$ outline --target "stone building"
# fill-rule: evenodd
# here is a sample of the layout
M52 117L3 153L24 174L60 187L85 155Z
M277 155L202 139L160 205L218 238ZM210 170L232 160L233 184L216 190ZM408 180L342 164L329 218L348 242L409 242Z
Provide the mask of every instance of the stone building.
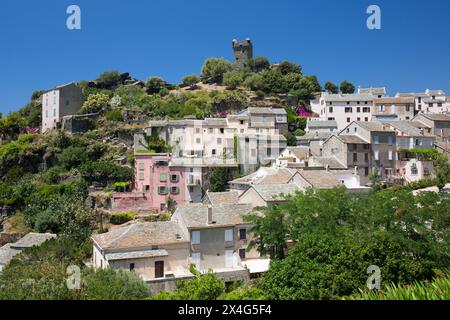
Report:
M251 59L253 58L253 45L249 37L247 39L243 41L233 40L232 45L234 53L234 62L235 66L239 68L243 68L246 62Z

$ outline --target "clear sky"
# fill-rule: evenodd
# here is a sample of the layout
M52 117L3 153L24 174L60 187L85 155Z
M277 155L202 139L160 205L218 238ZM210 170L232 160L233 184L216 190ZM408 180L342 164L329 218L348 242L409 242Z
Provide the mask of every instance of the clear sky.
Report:
M95 79L101 72L110 70L127 71L136 78L145 79L151 76L159 76L175 84L186 74L199 73L203 62L206 58L214 56L232 59L231 40L250 37L254 44L254 55L266 56L273 62L290 60L302 65L305 74L316 74L322 84L328 80L338 83L342 80L349 80L357 86L386 86L390 95L400 91L422 91L426 89L444 89L450 96L450 0L316 0L312 1L296 0L142 0L1 0L0 8L0 112L6 113L26 105L33 90L46 89L72 81ZM71 31L66 28L66 9L71 3L81 7L82 29ZM366 8L372 4L380 5L382 12L382 30L368 30Z

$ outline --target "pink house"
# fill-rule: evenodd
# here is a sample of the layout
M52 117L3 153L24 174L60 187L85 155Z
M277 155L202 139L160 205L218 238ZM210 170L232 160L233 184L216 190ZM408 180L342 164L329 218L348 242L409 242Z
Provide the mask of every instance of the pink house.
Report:
M146 199L146 207L154 211L165 211L170 203L177 204L182 204L187 202L186 189L186 168L182 167L170 166L169 163L171 157L168 153L160 154L139 153L135 155L135 191L144 195Z

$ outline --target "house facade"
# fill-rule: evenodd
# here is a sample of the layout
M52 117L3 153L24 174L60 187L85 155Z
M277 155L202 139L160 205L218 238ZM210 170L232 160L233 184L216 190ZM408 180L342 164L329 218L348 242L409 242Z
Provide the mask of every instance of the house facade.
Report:
M81 108L83 104L83 96L82 89L74 83L59 86L44 93L41 98L42 100L42 119L41 132L45 133L57 128L60 124L64 116L73 115L77 113Z
M374 105L372 114L373 120L378 121L399 121L410 120L414 118L415 112L415 101L413 97L407 97L389 98L384 98L374 100Z

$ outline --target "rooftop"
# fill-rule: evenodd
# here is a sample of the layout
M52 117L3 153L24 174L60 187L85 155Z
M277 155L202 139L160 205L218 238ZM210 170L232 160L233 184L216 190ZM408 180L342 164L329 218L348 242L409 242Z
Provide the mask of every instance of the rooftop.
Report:
M424 114L420 114L416 117L422 116L430 120L435 121L450 121L450 116L445 114L431 114L422 113Z
M213 192L207 191L206 196L209 200L212 206L220 206L239 203L238 202L239 194L237 191L219 192Z
M284 149L288 151L296 157L301 160L307 159L309 156L309 148L305 147L286 147L288 148Z
M433 135L432 134L419 129L418 127L412 124L411 125L411 121L390 121L392 122L387 122L385 123L389 125L396 129L405 133L409 136L417 137L418 136L426 136L433 137Z
M11 248L11 244L7 244L2 247L0 247L0 263L1 265L5 265L16 255L22 251L20 250Z
M369 143L358 136L354 135L338 135L337 138L346 144L369 144Z
M384 98L376 99L374 101L374 104L413 104L416 102L415 101L414 97L388 97Z
M332 189L336 187L342 186L342 182L338 181L335 175L327 171L307 170L299 170L298 172L313 188L318 189Z
M351 101L349 102L367 101L371 101L375 100L373 95L368 93L352 94L335 94L323 93L322 97L327 101L344 102Z
M116 253L112 253L106 254L106 257L108 261L118 260L135 259L145 258L160 257L168 256L168 252L166 250L162 249L157 249L159 250L149 250L129 251Z
M251 213L253 207L249 204L239 204L227 205L216 207L212 207L212 219L213 223L208 223L208 205L196 203L192 203L190 204L182 205L177 208L172 219L175 221L181 219L188 229L216 228L221 227L233 226L241 224L245 224L243 217Z
M286 183L289 181L293 174L289 169L283 168L260 167L257 171L249 175L230 181L230 183L239 184L257 185L258 184L281 184Z
M264 201L268 202L279 201L283 201L286 196L295 194L296 192L300 190L300 187L293 183L287 184L267 184L253 185L252 187L261 197Z
M309 132L302 136L297 136L297 141L317 140L325 140L329 138L329 137L333 135L331 132Z
M389 129L387 125L386 125L381 122L377 121L373 121L367 122L357 121L356 124L366 130L372 132L389 132L394 130Z
M148 248L157 245L163 245L179 243L188 241L186 236L177 223L170 221L166 221L164 222L145 222L133 223L108 232L103 234L99 234L92 236L93 240L104 250L113 250L129 248Z
M55 234L45 233L29 233L16 242L12 244L11 243L11 248L21 250L26 248L30 248L34 246L38 246L45 242L46 241L56 237L56 235Z
M326 120L322 121L308 121L307 126L309 129L316 128L337 128L337 121L333 120Z
M339 161L335 156L331 156L333 157L312 157L311 159L315 162L319 163L323 168L336 169L344 169L347 167Z
M358 93L362 94L363 93L369 93L375 95L385 95L387 92L386 88L384 87L373 88L371 87L369 88L358 88Z

